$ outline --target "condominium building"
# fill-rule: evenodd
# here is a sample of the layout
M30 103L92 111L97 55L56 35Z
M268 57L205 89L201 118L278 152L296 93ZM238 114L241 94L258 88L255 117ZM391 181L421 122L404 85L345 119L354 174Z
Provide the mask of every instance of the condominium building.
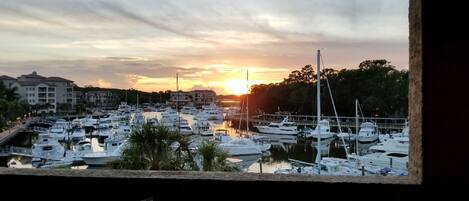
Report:
M172 105L176 105L176 103L180 106L190 105L193 106L199 106L211 104L216 102L216 94L214 91L210 90L195 90L193 91L186 92L182 91L176 92L171 92L170 97L170 102Z
M20 98L26 102L31 105L39 105L38 110L46 112L57 112L58 106L61 104L65 104L73 108L75 104L75 100L73 90L74 85L73 81L59 77L46 77L39 75L35 72L30 73L32 74L22 75L16 79L11 77L5 76L1 76L0 79L6 87L11 88L16 87L17 91L16 91Z
M89 91L84 94L85 100L85 102L94 104L95 106L99 106L104 107L118 105L118 104L120 101L119 97L118 95L113 93L110 91Z

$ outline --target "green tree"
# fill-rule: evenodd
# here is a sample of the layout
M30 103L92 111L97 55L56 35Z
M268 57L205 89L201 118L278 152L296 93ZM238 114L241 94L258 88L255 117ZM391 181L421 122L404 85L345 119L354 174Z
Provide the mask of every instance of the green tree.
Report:
M408 71L404 70L399 71L388 61L382 60L370 60L364 61L359 64L357 69L343 69L339 71L328 68L321 70L321 112L323 115L334 116L332 104L327 86L326 77L329 82L334 99L336 108L340 115L351 116L355 115L354 100L358 98L361 103L364 115L369 116L373 116L398 117L407 116L408 108ZM268 113L273 113L279 109L284 111L297 112L300 114L312 114L316 109L315 105L316 97L316 78L312 66L308 65L298 70L292 71L288 77L283 82L277 83L256 85L252 86L249 102L251 114L256 111L262 111Z
M194 168L191 154L188 148L188 138L176 132L169 131L167 127L154 127L150 125L143 125L141 129L133 131L133 132L128 139L129 145L123 152L122 158L109 164L112 168L119 169L132 169L155 170L189 170Z
M229 156L227 152L220 148L219 148L217 143L213 141L203 141L198 147L198 153L202 158L203 170L206 171L234 171L234 168L228 164L227 164L226 160L228 156Z
M21 117L26 114L30 111L30 107L29 106L26 102L22 101L20 101L18 96L16 92L17 88L8 88L4 86L3 82L0 82L0 131L4 129L7 125L7 122L16 120L19 117Z

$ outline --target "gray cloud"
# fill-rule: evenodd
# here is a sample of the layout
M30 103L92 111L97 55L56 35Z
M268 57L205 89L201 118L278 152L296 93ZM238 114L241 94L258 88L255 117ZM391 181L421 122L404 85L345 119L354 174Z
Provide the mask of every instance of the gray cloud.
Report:
M220 79L236 71L237 67L257 67L265 69L289 69L285 72L278 71L262 72L262 76L280 78L287 75L288 71L314 62L314 50L321 48L328 66L354 68L365 59L387 59L400 68L407 68L408 60L408 0L295 0L289 1L281 0L231 1L209 0L39 0L16 0L14 1L0 1L0 61L0 74L16 75L28 73L34 69L45 74L61 76L76 80L81 83L96 83L101 78L116 87L128 87L134 85L138 76L150 78L143 85L161 84L179 72L182 78L202 87L207 87L201 82L207 82L209 78ZM209 67L224 64L231 68L217 68ZM208 75L201 72L209 71L215 75ZM230 63L222 62L230 59Z

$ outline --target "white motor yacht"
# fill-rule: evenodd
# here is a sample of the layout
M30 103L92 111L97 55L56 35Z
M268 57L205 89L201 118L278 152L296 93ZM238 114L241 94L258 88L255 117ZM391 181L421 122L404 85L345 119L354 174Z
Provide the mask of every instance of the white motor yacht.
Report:
M192 126L193 130L193 134L204 136L213 136L214 134L214 133L210 128L210 123L207 121L202 120L195 122Z
M82 157L83 160L87 165L92 166L103 166L105 165L109 162L116 160L120 158L126 146L126 141L108 141L110 142L106 142L106 150L102 152L94 152L86 154Z
M118 112L123 113L130 113L131 107L124 102L122 102L118 107Z
M310 138L317 139L318 137L318 128L319 126L319 138L324 139L329 139L334 137L335 133L331 132L330 129L330 125L328 120L324 119L320 121L319 124L314 130L309 128L307 128L302 131L304 134L306 138Z
M223 120L224 118L222 109L221 109L214 104L213 103L207 106L202 106L202 111L197 114L195 118L198 120Z
M361 124L360 129L358 135L358 141L363 143L372 142L378 140L379 136L377 129L377 125L373 123L369 122L365 122Z
M32 158L31 162L34 167L38 167L46 161L58 161L62 160L65 156L65 150L63 146L59 143L56 137L51 135L52 134L42 134L38 136L38 140L33 144L31 149L32 151Z
M240 138L230 139L230 137L226 136L220 136L220 142L219 147L228 152L230 156L249 155L258 155L262 154L262 150L264 148L260 145L249 139L245 138Z
M67 122L64 121L66 120L60 119L56 121L50 129L50 134L55 137L58 141L64 141L65 139L66 134Z
M74 119L73 119L71 123L72 127L77 128L81 128L82 126L81 122L82 123L81 119L77 118L76 118Z
M279 169L273 172L276 174L313 174L318 175L339 176L361 176L364 172L366 176L367 175L372 174L370 171L363 172L358 168L356 168L354 163L346 159L336 158L325 157L320 160L319 165L309 165L301 167L295 167L284 169Z
M70 161L73 163L79 163L83 162L83 161L82 157L86 154L91 153L93 152L91 144L89 141L82 140L73 146L73 150L67 150L66 153L66 157L65 155L66 160L64 161Z
M297 135L299 132L297 127L295 123L288 120L288 116L281 121L283 122L277 123L271 122L269 125L265 126L264 125L260 126L254 126L260 131L258 132L268 134L287 135Z
M85 130L78 127L79 128L73 128L72 130L71 139L74 141L80 141L85 139L86 135Z
M175 122L177 126L178 123L179 125L179 132L184 135L190 135L194 132L193 131L189 125L187 120L183 118L182 119L181 117L179 122Z
M387 151L385 152L379 152L368 154L362 156L358 156L355 154L350 154L349 157L350 159L359 161L361 165L375 167L379 169L385 168L389 168L398 170L403 171L407 171L408 169L408 155L409 154L405 153Z
M339 139L343 139L345 142L349 142L357 140L356 139L356 134L352 133L353 132L349 130L349 132L339 132L341 133L337 134L337 136Z
M409 150L409 139L407 138L400 137L396 137L383 142L379 143L376 145L370 147L369 150L372 152L390 152L397 153L408 154Z
M191 111L196 107L185 106L183 108L182 106L181 113L184 114L191 114Z
M137 113L133 116L133 117L131 121L132 124L136 126L143 126L141 125L145 124L145 116L144 118L143 113L139 112Z
M109 138L112 134L112 133L111 129L105 128L101 128L96 131L98 134L98 142L102 144L106 138Z

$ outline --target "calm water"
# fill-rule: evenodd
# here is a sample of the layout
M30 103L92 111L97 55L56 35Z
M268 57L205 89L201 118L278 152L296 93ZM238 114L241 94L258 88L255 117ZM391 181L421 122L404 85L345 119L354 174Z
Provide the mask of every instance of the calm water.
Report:
M250 134L257 134L268 137L272 144L271 150L262 156L262 173L271 173L280 168L290 168L291 165L288 159L293 159L311 163L315 161L316 153L316 147L317 142L298 139L294 136L276 135L269 135L256 133L251 131ZM328 157L326 156L345 158L346 154L341 141L337 139L332 140L322 141L321 145L322 149L322 157ZM260 160L261 156L240 156L235 158L243 160L242 165L244 171L256 173L260 172ZM36 136L34 136L30 139L25 135L19 135L8 143L14 146L31 147L30 142L34 143ZM229 135L233 137L239 136L236 129L229 126L229 122L225 121L215 122L211 121L211 126L213 130L220 129L220 128L228 130ZM22 163L24 168L31 168L31 161L29 157L13 156L15 157L0 158L0 165L5 166L8 161L14 158ZM92 147L94 151L103 151L103 147L99 145L97 138L92 138L91 141ZM147 112L143 114L147 119L156 117L160 119L162 115L158 112ZM367 150L368 148L376 143L370 144L359 144L359 149L361 152ZM182 114L181 116L188 120L189 125L195 122L192 115L188 115ZM85 165L71 167L74 169L85 169L96 168ZM354 146L352 143L350 146L352 150L354 150Z

